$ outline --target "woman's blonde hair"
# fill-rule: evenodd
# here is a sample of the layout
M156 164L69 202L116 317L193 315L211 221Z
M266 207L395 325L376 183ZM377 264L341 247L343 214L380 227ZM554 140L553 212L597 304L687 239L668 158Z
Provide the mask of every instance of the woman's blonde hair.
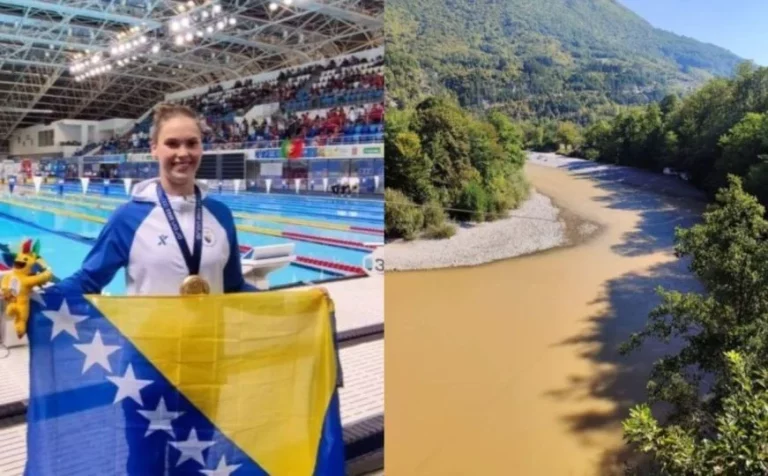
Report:
M153 143L156 143L163 123L172 118L178 116L183 116L194 120L200 130L201 136L203 133L203 128L200 122L200 119L195 111L188 106L170 103L159 103L154 107L153 122L150 132L150 136Z

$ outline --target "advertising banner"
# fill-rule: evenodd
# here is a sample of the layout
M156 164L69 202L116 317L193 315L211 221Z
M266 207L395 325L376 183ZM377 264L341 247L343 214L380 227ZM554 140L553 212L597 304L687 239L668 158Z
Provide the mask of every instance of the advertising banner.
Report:
M154 160L151 154L147 153L135 153L131 154L128 154L127 161L130 162L151 162Z
M304 149L304 156L296 160L341 159L355 159L359 158L376 159L380 159L384 157L384 146L381 142L372 144L352 144L310 147ZM246 155L247 160L255 160L264 162L287 161L290 160L282 157L280 149L258 149Z
M125 155L121 154L117 154L115 155L109 155L87 156L83 157L82 160L83 164L117 164L121 163L125 161Z
M384 154L384 148L383 144L356 144L352 145L338 145L318 147L318 158L382 158Z

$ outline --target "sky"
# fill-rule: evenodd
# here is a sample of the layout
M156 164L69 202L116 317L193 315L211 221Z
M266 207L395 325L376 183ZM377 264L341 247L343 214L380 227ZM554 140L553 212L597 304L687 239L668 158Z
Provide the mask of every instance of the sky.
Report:
M768 0L618 0L623 4L658 28L723 47L745 59L750 59L762 66L768 66Z

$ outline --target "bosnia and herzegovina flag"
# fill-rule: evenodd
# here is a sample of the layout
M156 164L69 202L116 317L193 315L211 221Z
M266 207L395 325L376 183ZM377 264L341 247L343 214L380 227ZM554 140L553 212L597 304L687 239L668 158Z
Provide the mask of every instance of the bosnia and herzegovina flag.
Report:
M344 475L343 439L336 385L338 372L332 319L333 303L320 291L250 293L200 297L117 297L65 295L54 286L36 297L30 320L30 399L28 413L28 476L69 475L173 475L177 474L236 475Z

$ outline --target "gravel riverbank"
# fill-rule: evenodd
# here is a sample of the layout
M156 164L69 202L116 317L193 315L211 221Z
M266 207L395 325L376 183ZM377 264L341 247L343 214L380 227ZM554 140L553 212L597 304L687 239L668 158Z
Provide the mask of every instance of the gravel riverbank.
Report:
M567 241L566 221L561 216L560 211L549 198L533 190L531 196L522 206L511 212L509 217L493 222L459 226L455 235L449 239L435 240L422 239L409 242L403 241L392 242L380 248L374 253L375 257L384 259L386 271L428 269L477 265L518 256L561 246ZM590 232L581 226L580 233Z

